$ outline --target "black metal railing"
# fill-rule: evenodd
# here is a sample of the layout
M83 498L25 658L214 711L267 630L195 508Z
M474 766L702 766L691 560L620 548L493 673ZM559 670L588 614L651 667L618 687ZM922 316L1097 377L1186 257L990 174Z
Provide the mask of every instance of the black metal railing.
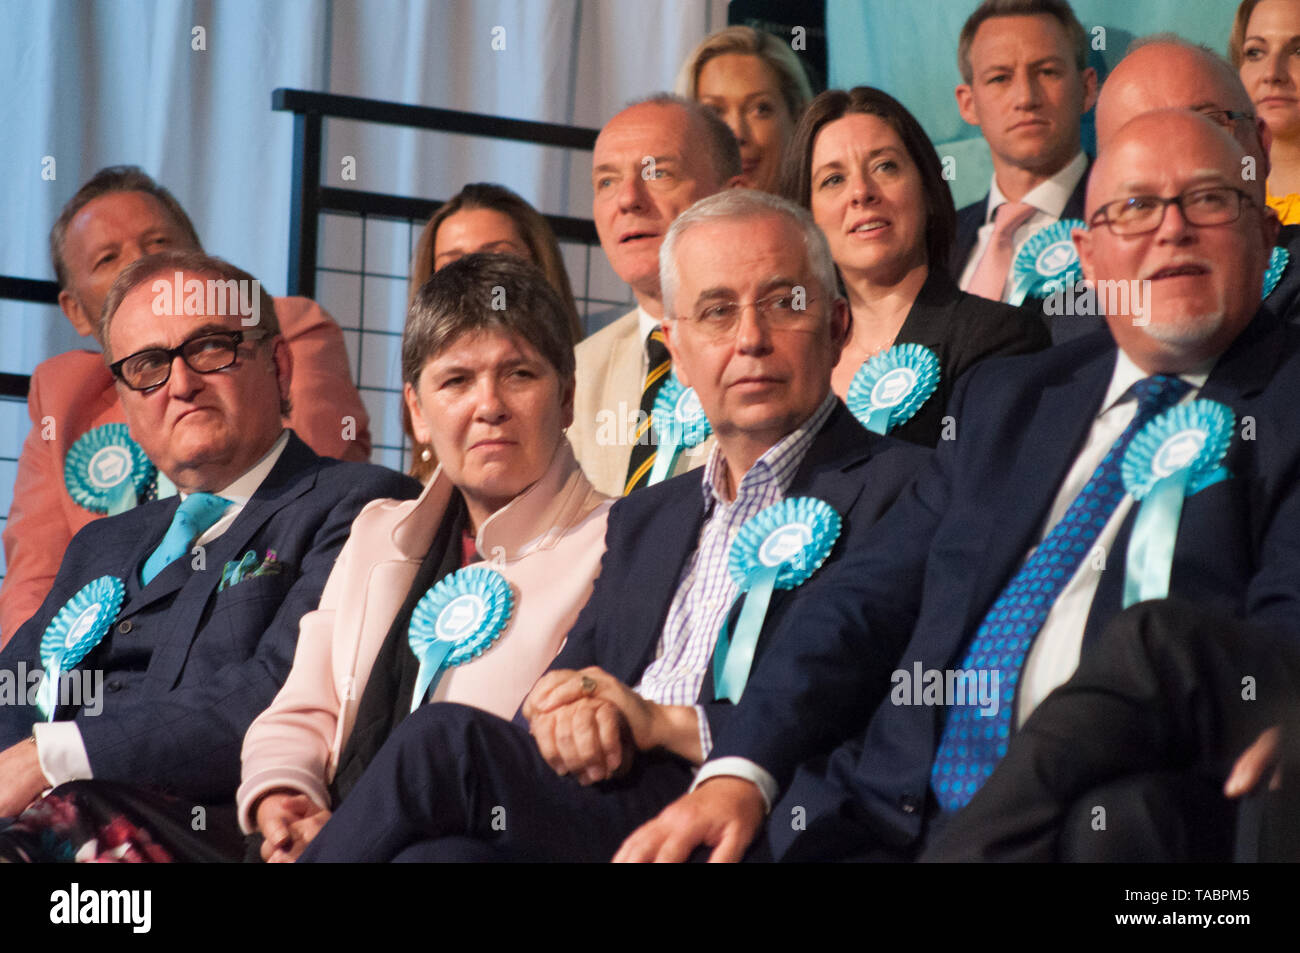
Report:
M56 305L58 298L58 284L52 281L30 279L7 276L0 276L0 299ZM27 375L8 373L0 373L0 399L18 400L26 401L28 393L30 380Z
M293 178L291 186L290 240L287 294L315 297L320 214L327 211L415 220L426 219L441 205L441 201L321 186L323 123L325 119L341 119L400 126L437 132L590 151L594 145L598 130L370 99L278 87L272 94L272 109L294 114ZM593 223L585 219L547 215L546 219L559 238L594 244L598 242Z

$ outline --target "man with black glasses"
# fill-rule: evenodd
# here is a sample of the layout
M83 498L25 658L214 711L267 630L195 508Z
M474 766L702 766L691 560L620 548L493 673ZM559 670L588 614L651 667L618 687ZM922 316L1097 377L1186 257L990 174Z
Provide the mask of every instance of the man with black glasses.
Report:
M314 608L354 517L368 501L381 497L413 498L418 484L383 468L321 458L284 426L293 363L268 295L248 273L198 252L167 252L137 261L123 272L108 295L97 333L140 457L118 457L120 446L102 448L99 466L136 472L151 462L177 486L178 494L90 524L72 539L49 597L0 654L0 819L26 813L0 837L0 858L48 860L136 851L156 858L229 856L239 846L232 805L243 735L251 720L269 703L290 669L301 615Z

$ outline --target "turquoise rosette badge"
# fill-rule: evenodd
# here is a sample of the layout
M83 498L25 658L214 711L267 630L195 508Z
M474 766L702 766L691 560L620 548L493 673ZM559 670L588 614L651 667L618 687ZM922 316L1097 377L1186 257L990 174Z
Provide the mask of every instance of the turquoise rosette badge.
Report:
M789 498L764 509L745 522L732 542L729 553L729 573L745 600L733 632L729 631L730 611L720 631L714 657L715 697L738 703L747 681L759 635L774 589L794 589L807 580L828 557L842 529L842 518L830 505L815 497Z
M1166 597L1181 512L1185 498L1231 476L1221 463L1230 444L1235 423L1234 413L1226 406L1211 400L1198 400L1174 407L1152 419L1131 441L1120 466L1125 488L1139 506L1127 551L1123 606L1127 607L1141 601Z
M894 346L863 363L851 381L846 400L848 408L865 428L877 434L884 434L910 420L937 388L941 376L939 360L931 350L919 344L907 343Z
M489 648L508 625L514 606L514 596L510 585L498 571L482 566L470 566L457 571L436 584L421 598L413 612L408 632L409 645L419 662L416 686L411 706L412 712L436 689L438 681L445 670L476 658Z
M1086 229L1086 223L1080 219L1063 219L1043 228L1028 239L1014 258L1010 271L1011 290L1008 303L1019 305L1028 297L1046 297L1056 292L1071 288L1083 277L1078 255L1070 235L1072 228Z
M91 512L115 515L133 508L153 483L156 471L142 449L130 437L126 424L114 423L91 429L74 443L65 457L64 478L69 494L76 503Z
M43 633L40 645L40 659L45 671L45 677L37 696L38 709L51 721L57 707L58 687L62 674L73 670L104 637L120 609L124 597L125 587L120 579L105 575L90 582L76 593L56 614Z
M1263 278L1262 297L1266 298L1273 292L1289 264L1290 255L1286 248L1275 245L1270 254L1270 261Z
M656 441L656 454L647 485L653 485L666 479L671 473L681 453L702 443L711 435L712 429L694 390L683 385L673 370L659 390L652 410L651 421Z

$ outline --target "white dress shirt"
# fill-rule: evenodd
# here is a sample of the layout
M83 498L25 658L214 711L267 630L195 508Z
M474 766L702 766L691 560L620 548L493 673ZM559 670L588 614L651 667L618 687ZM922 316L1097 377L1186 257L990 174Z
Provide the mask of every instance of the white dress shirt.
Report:
M37 723L33 729L41 770L51 787L73 780L93 778L88 754L77 723L73 720ZM234 522L278 461L288 441L289 431L284 430L268 452L244 474L215 494L231 501L221 518L195 540L195 545L203 545L221 536ZM137 567L127 567L126 572L135 572ZM189 494L181 493L182 500Z
M1026 242L1037 232L1060 219L1071 195L1081 180L1087 167L1087 155L1081 151L1065 166L1053 176L1031 189L1020 201L1037 209L1014 233L1012 261ZM998 207L1008 201L1000 189L994 174L990 187L983 224L978 231L976 242L961 274L959 286L963 291L968 290L980 261L992 237L994 229L994 216ZM1011 281L1004 283L1002 300L1006 300L1011 288Z
M1027 656L1016 695L1018 726L1048 694L1069 679L1077 667L1087 620L1104 568L1124 572L1124 555L1110 552L1133 501L1126 493L1095 542L1093 553L1105 553L1104 563L1087 555L1057 598ZM1125 393L1137 381L1148 376L1120 350L1109 386L1083 446L1056 495L1035 546L1056 526L1138 410L1136 398ZM769 812L779 790L770 773L749 759L730 757L704 763L697 775L692 789L711 777L734 776L751 781L759 788ZM1193 401L1206 380L1212 363L1179 377L1192 386L1181 402Z

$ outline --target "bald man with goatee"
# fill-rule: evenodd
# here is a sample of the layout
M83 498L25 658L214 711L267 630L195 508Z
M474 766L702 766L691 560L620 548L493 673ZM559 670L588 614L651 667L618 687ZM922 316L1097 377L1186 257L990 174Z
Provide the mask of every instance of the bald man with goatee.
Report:
M1263 120L1257 117L1251 100L1232 65L1216 53L1170 34L1138 40L1104 82L1096 107L1096 133L1100 152L1121 128L1139 115L1159 109L1191 109L1224 128L1243 148L1242 180L1263 183L1268 176L1271 133ZM1300 226L1284 226L1279 233L1276 246L1286 251L1290 260L1270 294L1263 301L1263 310L1295 321L1300 315L1300 233ZM1100 315L1057 315L1051 317L1053 342L1060 343L1102 327Z

